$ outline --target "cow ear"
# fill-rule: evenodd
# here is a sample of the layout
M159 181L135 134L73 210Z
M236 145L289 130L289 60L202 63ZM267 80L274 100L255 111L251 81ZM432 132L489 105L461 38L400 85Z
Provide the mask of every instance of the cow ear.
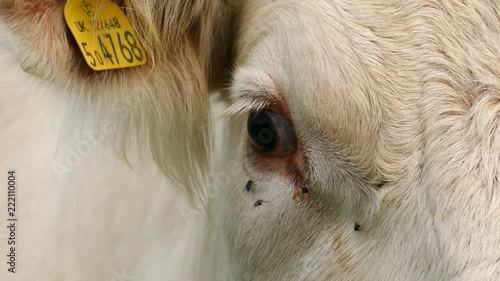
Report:
M184 191L194 197L197 192L196 187L201 185L200 177L208 168L211 137L209 93L225 81L224 68L230 64L231 22L236 3L230 3L218 0L118 0L112 1L121 7L144 48L148 62L141 66L114 70L96 71L88 66L78 44L70 32L63 16L65 1L53 0L2 0L0 4L0 24L5 36L16 51L21 68L26 72L37 77L40 83L53 85L58 98L70 103L70 113L88 120L106 120L113 132L102 137L114 137L115 147L126 156L131 144L150 152L161 171L182 186ZM69 128L75 124L65 124Z

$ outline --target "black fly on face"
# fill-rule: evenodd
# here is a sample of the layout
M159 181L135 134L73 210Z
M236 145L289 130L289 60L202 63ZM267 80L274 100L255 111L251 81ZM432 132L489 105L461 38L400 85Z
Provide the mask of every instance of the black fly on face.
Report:
M262 205L264 201L265 202L266 201L262 200L258 199L260 200L258 200L254 203L254 207L257 207Z
M361 228L360 224L357 222L355 222L354 229L354 231L359 231Z
M246 183L244 190L247 190L245 191L250 192L252 190L253 182L254 181L250 180Z

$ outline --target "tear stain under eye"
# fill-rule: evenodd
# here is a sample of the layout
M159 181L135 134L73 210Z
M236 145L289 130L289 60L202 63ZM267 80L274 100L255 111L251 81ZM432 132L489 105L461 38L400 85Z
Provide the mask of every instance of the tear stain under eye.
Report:
M278 174L291 181L294 189L292 199L298 203L303 202L308 196L310 192L307 187L306 172L306 162L303 152L298 152L294 155L290 155L274 157L267 157L260 154L251 149L247 149L247 158L250 164L257 169L268 173L270 172ZM244 189L248 191L247 186L248 182ZM251 183L248 187L251 189Z
M271 173L279 175L288 180L293 184L293 190L294 188L292 199L298 203L303 202L309 192L307 188L303 189L307 184L307 159L305 152L302 148L300 141L297 144L297 149L292 153L281 155L267 155L255 150L251 141L252 140L248 140L247 156L247 160L251 166L258 170L262 171L266 173Z
M273 155L266 154L256 150L251 139L248 139L246 155L248 163L253 167L266 173L273 173L281 176L293 183L293 191L292 200L299 204L303 203L310 197L309 190L307 187L308 183L307 177L308 171L308 160L306 152L300 139L298 138L297 131L292 121L292 117L284 100L280 99L271 102L268 106L267 110L281 114L291 127L294 132L293 139L294 145L294 149L288 153ZM280 86L279 82L270 76L274 83L278 92L281 92L280 97L284 97L284 90ZM251 184L248 188L251 188Z

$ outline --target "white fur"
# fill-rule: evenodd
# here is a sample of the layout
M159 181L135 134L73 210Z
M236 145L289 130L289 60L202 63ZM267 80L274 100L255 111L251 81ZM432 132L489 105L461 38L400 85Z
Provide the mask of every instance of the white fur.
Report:
M235 3L235 34L223 36L234 44L233 80L229 89L222 89L222 100L211 99L216 116L225 108L227 120L219 119L215 139L216 151L206 185L199 186L194 200L174 191L173 184L163 180L152 159L133 148L128 158L134 170L107 152L112 146L113 130L103 130L95 149L61 179L51 164L65 159L72 152L56 150L81 145L83 133L76 138L65 127L75 125L81 133L81 119L58 113L67 107L63 99L49 97L62 91L56 80L42 81L23 72L8 37L0 37L1 116L7 126L0 134L1 172L14 167L19 173L19 274L14 276L20 280L109 280L122 271L142 280L500 280L500 14L500 6L494 1L444 1L248 0ZM264 108L279 111L288 118L297 135L299 148L292 157L274 158L254 154L245 129L247 112ZM189 124L190 133L197 126L215 127L215 122L198 116L167 116L181 120L205 120L208 124ZM194 159L205 159L199 138L181 148L196 147ZM208 103L183 98L174 90L176 102L191 102L208 107ZM282 171L280 161L291 161L298 172ZM307 186L309 194L297 194L298 182ZM135 112L141 124L154 116ZM177 144L187 138L168 143L166 151L175 150ZM254 182L251 192L243 190L248 179ZM154 139L172 139L174 135L157 134ZM0 267L2 280L13 277ZM202 175L195 167L184 175ZM65 96L71 96L71 84L65 86ZM177 120L154 120L166 125ZM189 185L203 180L188 179ZM163 68L153 74L161 78ZM20 110L6 110L16 104ZM138 79L136 87L148 80ZM171 108L170 102L157 105ZM176 168L186 169L184 161ZM253 205L261 198L263 205ZM355 222L362 227L354 231Z
M191 216L188 221L182 212L190 208L186 198L175 190L172 183L165 180L151 159L141 160L132 153L129 159L133 169L116 156L104 141L114 132L102 133L102 139L93 140L99 137L94 127L83 128L66 136L63 126L72 121L70 114L61 114L68 106L50 96L57 90L22 71L4 32L0 32L1 36L0 49L0 118L2 126L0 133L0 167L5 182L8 169L16 169L17 183L17 265L15 274L7 272L6 255L8 233L6 227L6 192L0 198L2 209L2 227L0 231L0 251L2 258L0 265L0 280L68 280L75 281L98 280L193 280L194 244L201 224L199 216Z

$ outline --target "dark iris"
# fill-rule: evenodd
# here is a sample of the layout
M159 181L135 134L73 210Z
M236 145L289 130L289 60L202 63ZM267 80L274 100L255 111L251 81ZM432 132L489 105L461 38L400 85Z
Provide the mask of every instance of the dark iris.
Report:
M248 134L258 150L264 152L268 152L272 151L276 144L276 129L273 123L272 117L270 115L273 113L266 111L262 111L258 112L252 112L249 117L247 125Z
M252 112L248 118L247 127L249 136L257 150L266 153L276 153L276 154L288 152L289 151L295 137L293 130L288 123L279 113L263 110L256 112Z

